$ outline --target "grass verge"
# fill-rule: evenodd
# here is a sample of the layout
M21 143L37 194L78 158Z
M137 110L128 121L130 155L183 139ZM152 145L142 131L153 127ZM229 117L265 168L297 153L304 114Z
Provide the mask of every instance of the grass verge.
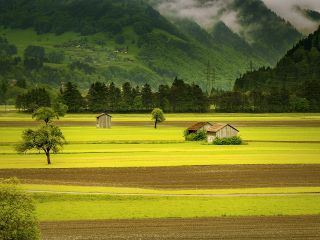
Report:
M53 185L34 184L24 184L20 186L23 190L36 191L43 191L79 193L83 193L87 194L94 193L117 194L143 194L166 195L206 195L243 194L285 194L308 193L320 193L320 187L297 187L275 188L254 188L232 189L196 189L192 190L176 189L168 190L156 189L134 188L112 187L102 187L80 186Z
M296 215L316 215L320 214L320 197L314 196L276 196L268 197L221 197L217 198L199 197L159 197L125 196L83 195L43 194L33 194L36 200L37 212L40 221L86 220L109 219L130 219L153 218L185 218L208 217L233 216L261 216Z

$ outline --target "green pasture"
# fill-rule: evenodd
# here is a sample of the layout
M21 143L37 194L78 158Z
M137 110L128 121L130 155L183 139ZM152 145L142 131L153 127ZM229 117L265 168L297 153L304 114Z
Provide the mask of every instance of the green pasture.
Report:
M17 154L13 151L12 146L0 146L1 152L8 152L0 154L0 168L68 168L101 167L136 167L159 166L207 165L232 164L320 164L320 144L270 143L249 143L248 145L234 146L216 146L197 143L182 143L178 144L102 144L100 145L88 144L71 145L67 146L64 153L52 156L53 163L50 167L46 163L44 154L33 153L27 154Z
M191 113L175 114L169 113L165 115L167 121L212 121L216 122L237 121L301 121L320 120L320 113L273 113L263 114L241 113L235 113L231 114L227 113ZM31 114L15 112L6 112L0 111L0 121L32 121ZM149 112L148 114L111 114L113 117L113 121L126 121L150 121L151 119ZM96 114L67 114L67 115L59 120L63 121L95 121ZM1 109L5 107L1 107Z
M91 144L104 143L155 143L160 142L165 143L176 142L184 142L183 132L185 129L181 127L173 127L161 126L157 129L154 129L151 125L142 127L122 126L113 127L112 129L98 129L94 127L63 127L61 128L67 140L70 144L81 143ZM320 128L312 127L307 128L303 127L239 127L240 135L244 140L257 141L309 141L320 142ZM25 127L0 127L0 145L6 145L18 142Z
M259 197L255 196L245 197L159 197L125 196L83 195L45 194L33 194L36 200L37 212L40 221L79 220L112 219L159 218L181 218L207 217L230 216L263 216L286 215L311 215L320 214L320 196L285 196Z
M320 192L320 187L289 187L281 188L283 187L265 188L248 188L226 189L169 189L153 189L139 188L117 187L109 187L87 186L77 186L57 185L35 184L23 184L20 186L22 190L37 192L41 192L62 193L72 193L95 194L124 195L128 194L129 195L187 195L230 195L253 194L288 194L311 193L316 193Z
M185 142L183 138L183 128L171 127L161 127L157 130L150 127L115 127L111 129L97 129L93 127L63 127L62 130L69 143L60 154L52 155L53 164L49 168L71 168L94 167L126 167L159 166L206 165L229 164L320 164L320 128L287 127L261 128L244 127L239 130L244 140L251 140L245 144L238 146L219 146L209 145L204 142ZM2 128L0 130L0 168L47 168L44 155L34 151L27 154L19 154L15 152L14 146L20 139L23 128Z

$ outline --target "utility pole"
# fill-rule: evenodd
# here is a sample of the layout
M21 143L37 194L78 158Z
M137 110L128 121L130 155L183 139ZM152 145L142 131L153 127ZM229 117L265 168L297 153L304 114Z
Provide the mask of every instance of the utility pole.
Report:
M214 67L212 67L210 61L208 61L206 73L207 87L207 94L210 95L212 90L215 86L216 72Z
M253 64L252 60L250 60L249 67L250 72L253 72Z

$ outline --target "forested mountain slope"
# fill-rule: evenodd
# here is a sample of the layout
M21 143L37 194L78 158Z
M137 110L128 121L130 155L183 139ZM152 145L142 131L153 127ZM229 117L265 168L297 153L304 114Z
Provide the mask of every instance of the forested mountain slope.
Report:
M243 92L248 91L271 92L276 92L277 89L281 89L290 93L308 99L311 105L311 109L319 109L320 97L320 67L319 69L320 61L320 27L317 31L311 34L306 38L302 40L291 49L286 54L278 63L275 68L262 68L256 71L246 73L246 74L236 80L235 89Z
M28 1L20 0L13 1L0 1L0 34L17 47L17 55L22 61L4 75L2 72L2 78L11 79L25 78L29 82L34 84L41 83L57 86L66 81L70 80L77 83L81 88L87 88L91 82L97 81L114 82L118 84L129 81L134 85L141 85L147 82L156 89L160 83L171 83L174 77L178 76L188 82L194 82L198 84L204 89L208 88L206 75L208 60L216 71L215 88L231 89L235 78L242 72L247 71L250 60L259 66L269 63L254 55L241 52L231 46L221 45L215 42L209 34L194 22L188 22L187 26L183 24L183 20L179 23L172 23L143 1L135 0L94 0L90 1L80 0L65 1L35 0ZM25 49L29 46L39 46L44 48L43 64L36 68L28 69L22 64L26 56Z

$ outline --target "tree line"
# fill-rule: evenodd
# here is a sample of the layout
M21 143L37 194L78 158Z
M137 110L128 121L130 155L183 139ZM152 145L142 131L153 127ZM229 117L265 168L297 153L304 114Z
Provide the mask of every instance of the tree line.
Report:
M210 101L213 105L216 112L251 112L255 113L278 112L318 112L320 109L320 83L315 81L306 82L301 88L299 92L293 92L285 87L278 88L277 86L270 89L263 90L257 89L258 90L242 91L237 90L231 91L216 91L210 96Z
M157 91L153 91L149 84L144 84L140 90L139 86L134 87L129 82L125 82L120 88L113 83L107 84L100 82L93 83L85 96L83 96L75 84L68 82L65 86L61 86L59 95L55 99L51 99L50 94L43 88L38 88L32 89L25 93L18 96L16 100L16 108L23 111L32 112L39 107L49 107L55 104L63 104L67 106L69 112L126 112L147 112L156 107L162 108L165 112L207 112L209 108L209 99L199 86L195 84L189 84L180 79L176 78L173 82L171 86L167 85L160 85Z
M320 29L311 34L306 38L301 40L291 49L287 53L278 63L274 68L261 68L255 71L250 71L237 79L235 83L234 92L217 96L219 102L223 102L223 109L227 109L231 112L235 108L241 111L276 112L288 112L292 111L301 112L320 112L320 70L319 66L320 52ZM232 102L236 96L241 104L233 107ZM231 102L227 103L229 98Z
M73 113L88 112L121 112L125 113L144 112L148 112L154 108L160 108L167 112L206 112L210 111L221 112L255 112L259 113L266 112L316 112L320 110L320 83L316 81L308 81L300 87L300 92L293 92L285 87L278 88L276 87L268 90L232 91L213 90L209 97L202 91L200 87L194 84L188 84L179 79L175 79L171 86L165 85L160 85L157 91L153 91L149 84L134 87L128 82L124 83L121 87L116 86L113 82L109 84L98 82L92 84L87 92L83 95L75 84L69 82L64 86L62 86L58 95L54 97L44 88L37 88L28 90L27 92L17 96L16 101L16 108L22 111L32 112L39 107L52 107L56 110L67 108L69 112Z

